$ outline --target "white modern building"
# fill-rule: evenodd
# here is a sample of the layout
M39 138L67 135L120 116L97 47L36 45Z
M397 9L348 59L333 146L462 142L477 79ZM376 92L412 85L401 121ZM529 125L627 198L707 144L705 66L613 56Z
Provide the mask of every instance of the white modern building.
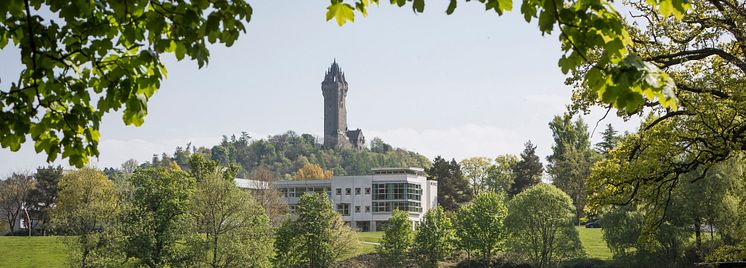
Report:
M293 180L277 181L272 184L288 202L291 212L293 212L297 206L299 198L304 192L322 192L327 194L342 217L351 227L360 231L374 231L381 230L390 217L393 210L397 209L409 212L410 219L416 227L422 219L426 211L437 205L437 181L427 180L423 168L378 168L372 170L372 174L357 176L334 176L330 179L316 180ZM251 189L265 189L269 186L252 180L236 179L236 183L239 187Z

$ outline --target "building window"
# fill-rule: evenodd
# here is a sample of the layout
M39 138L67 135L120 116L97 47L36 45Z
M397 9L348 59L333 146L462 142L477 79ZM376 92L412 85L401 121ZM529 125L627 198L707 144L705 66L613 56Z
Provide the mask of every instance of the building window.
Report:
M368 213L370 212L370 206L365 206L365 212Z
M350 204L348 203L341 203L337 204L337 212L344 216L349 216L350 214Z
M360 206L355 206L355 213L360 213L361 209L360 211Z
M297 205L289 205L289 209L291 214L295 214L295 213L297 209Z
M347 195L351 195L351 188L346 188L345 191L346 196Z
M287 197L296 197L296 189L294 188L287 188L288 192Z
M389 213L396 209L409 212L420 213L422 212L422 208L420 202L406 201L388 201L384 202L372 202L373 208L373 213Z
M361 193L361 189L359 188L355 188L355 195L360 195Z
M377 183L373 185L374 197L371 199L376 200L413 200L420 201L422 194L422 189L419 184L407 183Z
M371 193L371 188L367 187L366 189L365 187L365 194L368 195Z
M336 188L336 195L341 195L342 191L342 189L340 188Z

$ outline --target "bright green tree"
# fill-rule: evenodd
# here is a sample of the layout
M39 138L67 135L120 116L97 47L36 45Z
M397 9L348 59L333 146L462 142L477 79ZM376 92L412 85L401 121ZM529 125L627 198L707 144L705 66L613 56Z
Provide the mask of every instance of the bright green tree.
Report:
M409 213L401 210L395 209L385 226L385 230L379 245L376 248L383 261L383 265L387 267L405 267L407 263L409 253L414 241L414 233L412 223L409 217Z
M515 180L514 167L519 162L519 158L517 156L510 154L504 154L506 155L501 155L495 158L494 164L487 168L487 176L485 182L486 189L491 192L507 194Z
M150 267L181 266L192 262L194 257L183 244L197 234L197 230L190 228L190 199L195 189L195 180L185 172L161 167L137 169L130 179L133 187L132 200L122 224L122 228L128 232L126 248L127 255L134 257L139 265Z
M474 252L484 261L489 261L492 256L497 252L502 249L506 239L506 233L503 222L508 213L504 195L491 192L485 192L478 195L469 203L459 209L454 218L456 235L458 239L459 247L469 252Z
M333 209L333 205L325 193L310 193L306 192L299 200L295 218L283 224L277 234L275 251L277 255L275 262L276 266L307 267L330 267L338 261L350 256L358 246L356 235L342 220L340 215Z
M101 172L93 169L86 168L64 175L57 186L59 190L54 207L51 214L51 221L52 227L66 235L65 240L71 249L70 266L87 267L101 267L115 265L124 260L124 255L118 245L121 241L117 231L114 227L121 208L116 191L112 182Z
M682 20L670 19L653 8L645 1L630 1L626 6L636 17L624 26L632 38L631 49L638 52L641 58L669 73L678 89L674 92L680 104L676 109L664 108L654 101L648 100L645 105L647 110L637 109L644 118L637 131L620 139L615 148L609 154L609 159L598 163L589 182L589 207L600 208L610 205L629 205L643 211L646 227L644 232L652 236L666 215L675 196L676 189L693 182L686 175L708 169L714 164L723 162L742 153L746 143L746 106L742 97L746 78L746 59L743 26L746 21L746 8L737 1L716 1L694 0L688 1L692 9L683 15ZM576 79L574 107L584 110L599 104L593 91L585 84ZM617 111L621 116L631 116L635 112ZM707 184L716 182L704 177ZM579 71L576 76L586 75L584 71ZM715 21L728 23L709 23Z
M472 157L463 160L459 163L464 176L469 182L473 195L476 195L480 193L485 190L488 176L488 168L492 165L491 160L485 157Z
M508 233L508 247L510 251L510 256L521 262L528 262L537 267L549 267L557 265L560 261L583 256L584 252L576 229L573 223L574 211L572 201L568 195L552 185L541 183L530 188L515 196L509 203L509 213L504 222Z
M414 252L418 257L418 264L425 267L437 267L438 262L451 254L454 248L455 232L451 221L441 206L437 206L426 212L416 232L414 246Z
M274 252L272 232L269 221L262 207L246 192L237 187L232 180L226 180L220 172L214 172L197 182L196 190L191 199L192 206L191 211L194 226L193 230L199 230L205 234L197 239L196 246L200 249L207 249L206 259L202 263L214 268L243 266L256 267L271 267L270 261Z

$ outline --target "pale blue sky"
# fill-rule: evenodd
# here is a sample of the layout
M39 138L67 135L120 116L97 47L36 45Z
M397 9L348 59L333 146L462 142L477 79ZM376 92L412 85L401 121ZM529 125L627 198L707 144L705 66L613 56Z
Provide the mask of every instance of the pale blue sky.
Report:
M368 18L357 17L355 23L340 27L324 20L326 1L252 1L254 15L246 33L230 48L212 46L209 66L199 70L195 61L176 62L171 56L165 58L169 74L156 96L149 102L149 114L143 127L124 127L120 112L106 116L101 131L100 158L91 160L98 167L116 166L130 158L145 162L155 153L172 152L176 145L183 145L190 141L199 146L211 146L219 142L221 135L248 132L257 138L292 130L321 136L323 129L321 83L324 72L336 57L350 84L347 103L349 128L361 128L368 140L378 135L392 145L420 152L431 158L437 155L459 159L474 156L492 157L506 153L519 154L526 140L533 140L543 161L550 150L552 139L547 124L554 114L562 114L571 94L556 63L561 53L556 35L542 37L535 23L527 24L518 12L511 12L501 17L477 3L461 4L453 15L445 15L446 2L429 1L424 14L415 15L410 8L398 8L387 3L370 9ZM0 174L32 169L45 163L45 156L34 154L32 143L27 143L18 153L0 148ZM15 80L19 69L17 50L7 48L0 52L0 88L5 89ZM601 124L612 123L617 129L634 130L638 121L625 123L612 115ZM604 112L598 110L585 118L591 129Z

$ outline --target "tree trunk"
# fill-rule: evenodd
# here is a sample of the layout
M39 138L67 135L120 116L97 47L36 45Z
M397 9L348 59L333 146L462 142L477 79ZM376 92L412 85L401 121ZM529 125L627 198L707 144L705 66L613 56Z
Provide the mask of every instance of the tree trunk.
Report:
M702 257L702 249L701 230L701 221L698 217L695 221L695 227L694 225L695 231L695 242L697 254L698 259Z

